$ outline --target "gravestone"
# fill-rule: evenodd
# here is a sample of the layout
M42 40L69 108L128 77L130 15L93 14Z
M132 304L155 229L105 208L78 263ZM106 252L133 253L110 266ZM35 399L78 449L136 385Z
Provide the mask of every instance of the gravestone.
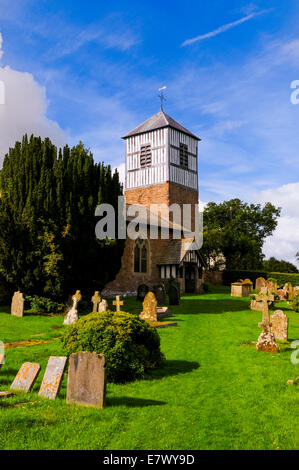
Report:
M93 305L93 310L91 311L95 312L98 312L98 307L101 301L101 297L99 295L99 291L95 291L94 295L91 299L91 301Z
M256 290L260 291L262 287L266 287L266 280L262 277L260 277L256 279L255 288Z
M67 357L60 357L50 356L44 376L42 382L39 392L39 395L50 399L55 399L58 395L61 384L66 366L67 362Z
M158 285L154 286L154 293L156 297L158 305L162 305L166 303L166 293L165 288L163 284Z
M274 312L274 313L271 317L272 331L274 335L276 340L283 341L288 341L288 318L281 309Z
M5 361L5 354L0 353L0 370Z
M279 295L280 300L288 300L288 291L283 289L278 289L277 292L278 297Z
M149 287L145 284L142 284L138 286L137 295L137 300L140 301L144 302L143 301L145 297L149 291Z
M268 352L273 353L278 353L278 348L275 339L274 335L271 329L271 325L267 301L263 301L262 322L258 326L262 328L262 332L258 339L256 347L258 351Z
M29 392L33 386L41 369L40 365L36 363L25 362L21 367L14 380L10 388L13 390L18 390L26 392Z
M23 317L24 313L24 299L23 294L19 291L17 292L15 292L12 299L11 310L11 315L13 315L19 317Z
M150 291L145 297L143 304L143 310L140 315L140 318L147 321L157 321L157 301L155 296L153 292Z
M96 352L78 352L80 353L75 353L70 356L67 389L67 403L70 404L72 403L80 405L102 408L104 407L106 384L105 356L97 354Z
M180 294L179 287L175 284L170 284L168 291L169 300L169 304L172 305L179 305L180 301Z
M72 306L65 317L64 322L62 322L66 325L72 324L76 322L78 319L78 312L77 307L79 302L82 298L80 291L81 290L77 290L75 294L72 297Z
M248 297L252 292L252 284L245 284L243 280L242 282L236 282L231 284L231 296L234 297Z
M98 308L98 312L104 312L106 311L108 307L108 303L106 299L102 299L102 300L99 305Z
M114 300L113 303L113 304L116 308L116 312L120 312L121 310L121 308L120 307L124 305L124 302L120 300L120 296L118 295L117 294L115 302Z

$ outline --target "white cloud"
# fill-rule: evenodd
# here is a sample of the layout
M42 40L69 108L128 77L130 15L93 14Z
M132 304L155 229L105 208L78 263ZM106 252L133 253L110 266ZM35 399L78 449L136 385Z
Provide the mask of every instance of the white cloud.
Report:
M230 29L243 23L248 21L257 16L268 12L272 10L263 10L259 12L255 12L251 13L244 17L236 21L223 25L220 27L206 34L197 36L197 37L186 40L182 43L182 46L184 46L192 44L196 42L216 36Z
M273 256L279 259L284 259L298 265L295 255L299 250L299 183L294 183L286 184L280 187L266 190L261 192L257 197L258 202L264 203L266 202L270 202L282 208L281 216L278 222L277 228L272 236L266 239L263 250L267 258Z
M46 114L48 105L45 88L39 85L31 74L14 70L8 66L0 67L0 81L4 84L5 96L5 100L4 104L0 104L0 164L2 165L4 155L8 152L9 147L13 146L16 141L21 139L24 134L33 134L43 137L49 137L57 145L63 146L67 141L67 136L57 123L47 118Z

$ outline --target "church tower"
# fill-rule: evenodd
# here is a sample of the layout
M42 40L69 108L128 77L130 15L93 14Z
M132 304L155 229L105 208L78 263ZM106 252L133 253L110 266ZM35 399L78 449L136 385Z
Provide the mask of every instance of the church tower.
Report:
M178 238L173 235L179 226L179 237L186 236L185 232L181 232L182 221L177 224L169 213L169 207L173 204L178 204L181 208L185 204L189 204L193 209L193 216L191 211L191 228L194 232L194 216L198 201L198 146L199 138L165 113L162 108L159 112L124 136L126 169L125 174L125 198L127 207L134 204L148 208L148 213L155 212L152 205L164 205L163 209L159 208L161 219L160 231L162 228L164 219L168 220L169 214L172 225L172 234L166 239L161 236L158 240L150 236L150 225L146 220L147 234L146 238L134 240L127 238L119 272L115 280L109 283L102 292L102 296L112 296L116 294L123 294L132 295L136 294L140 285L145 285L152 290L158 285L164 284L165 289L174 278L180 288L181 292L200 292L201 285L203 261L199 251L191 249L193 238ZM131 221L127 216L127 222Z
M126 203L143 205L149 208L150 204L158 204L165 203L169 206L174 203L181 204L198 204L198 166L197 162L199 138L169 116L162 110L124 136L126 165L125 192Z

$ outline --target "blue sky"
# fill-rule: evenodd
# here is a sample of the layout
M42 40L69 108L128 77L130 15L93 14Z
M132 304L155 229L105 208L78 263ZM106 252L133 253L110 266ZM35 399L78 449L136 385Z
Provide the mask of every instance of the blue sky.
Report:
M299 235L299 199L299 135L298 131L299 107L290 104L291 82L299 78L299 6L296 0L258 0L253 2L240 0L156 1L73 1L0 0L0 31L3 41L0 57L0 72L20 90L23 79L25 96L18 98L24 104L9 126L7 116L3 126L6 135L16 136L25 130L48 134L60 144L66 142L73 144L81 139L93 152L96 159L118 166L125 160L121 136L159 110L157 90L162 84L167 86L165 111L203 139L199 147L200 196L203 201L219 201L235 197L254 202L269 200L283 206L284 225L280 227L281 235L271 240L269 250L278 257L284 256L293 261ZM35 96L30 101L29 87ZM26 117L21 122L22 111Z

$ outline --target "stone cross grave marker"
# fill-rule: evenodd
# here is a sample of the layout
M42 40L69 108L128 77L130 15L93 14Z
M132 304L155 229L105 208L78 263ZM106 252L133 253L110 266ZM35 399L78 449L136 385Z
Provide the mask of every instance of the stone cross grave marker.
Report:
M98 312L98 307L101 301L101 298L99 294L99 291L95 291L94 295L91 299L91 301L93 305L93 310L91 311L95 312Z
M120 311L120 306L124 305L124 302L120 300L120 296L118 295L117 294L116 299L117 300L113 301L113 305L116 306L116 312L120 312L121 310Z
M272 331L276 340L283 341L287 341L288 339L288 318L281 309L274 312L274 313L271 317Z
M60 357L50 356L44 376L42 382L39 392L39 395L45 397L49 399L55 399L58 395L61 384L66 366L67 362L67 357Z
M277 353L278 349L273 332L272 332L269 312L268 305L267 301L263 301L262 322L258 326L262 328L262 332L258 339L256 347L258 351L262 351L266 352Z
M24 313L24 299L23 294L19 291L17 292L15 292L12 299L11 310L11 315L13 315L19 317L23 317Z
M18 390L26 392L29 392L33 386L41 369L40 365L36 363L25 362L21 367L14 380L10 388L13 390Z
M153 292L150 291L145 297L143 304L143 310L141 314L140 313L140 318L145 320L148 321L157 321L157 300Z
M77 307L79 302L82 298L80 291L81 290L77 290L75 294L72 297L72 301L73 303L71 308L66 315L63 323L66 324L66 325L75 323L78 319L78 312Z
M69 365L67 391L67 403L70 404L72 403L80 405L102 408L104 407L106 384L105 356L97 354L96 352L79 352L71 355Z

